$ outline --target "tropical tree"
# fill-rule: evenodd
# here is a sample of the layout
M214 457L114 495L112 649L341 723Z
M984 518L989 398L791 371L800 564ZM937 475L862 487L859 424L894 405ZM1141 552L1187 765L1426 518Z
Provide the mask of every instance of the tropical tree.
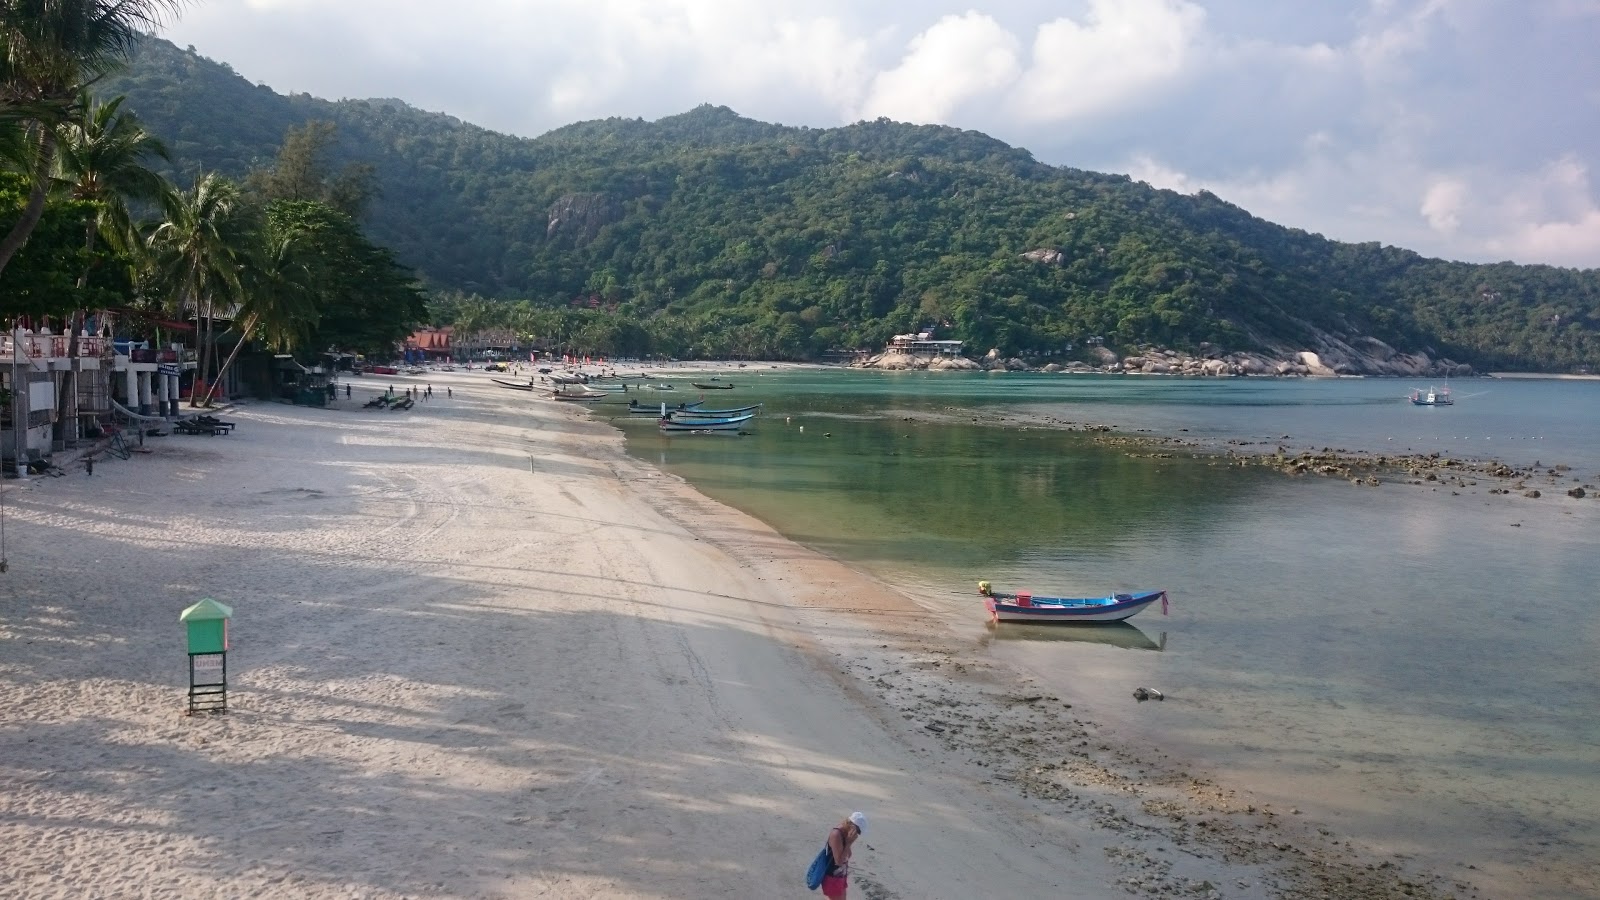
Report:
M59 141L57 178L75 200L83 201L94 211L85 221L84 264L77 285L80 291L87 286L96 259L96 240L102 236L122 251L137 243L128 206L129 200L157 202L172 189L165 179L144 164L150 157L169 158L164 144L144 128L131 113L119 112L123 97L101 104L84 92L75 107L78 117L63 126ZM56 439L66 438L66 429L76 420L70 409L76 396L79 373L75 370L63 375L65 390L58 391L58 414L55 425ZM75 309L68 330L70 338L69 356L76 358L85 309Z
M31 235L43 213L56 156L59 127L71 117L75 102L86 86L126 61L142 35L156 29L169 14L176 14L184 0L0 0L0 125L11 129L11 153L22 156L33 185L20 217L0 240L0 273Z
M216 390L247 340L256 335L270 347L283 352L291 351L304 339L319 318L316 297L310 285L310 272L304 260L306 236L300 229L280 230L268 226L245 251L241 270L240 301L236 317L243 316L238 339L198 405L209 406Z
M147 164L152 158L171 159L163 142L145 128L135 115L119 110L125 98L120 97L98 104L86 93L79 98L80 117L67 125L60 139L58 174L74 198L98 203L98 214L85 225L85 247L92 255L97 239L104 238L123 248L133 243L134 228L129 209L129 200L159 204L173 187ZM85 268L81 281L86 283L90 272Z
M172 307L180 311L192 310L197 318L201 357L199 369L200 377L209 380L215 340L214 321L220 311L231 315L242 294L239 252L246 232L239 188L232 182L213 173L199 177L191 191L169 193L165 205L165 218L153 231L148 239L155 256L158 273L157 280ZM191 406L200 405L199 392L191 392Z

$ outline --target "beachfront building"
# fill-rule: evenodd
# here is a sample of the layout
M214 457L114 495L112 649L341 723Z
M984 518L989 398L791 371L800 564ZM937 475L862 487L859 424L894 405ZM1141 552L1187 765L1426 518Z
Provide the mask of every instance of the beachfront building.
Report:
M459 361L510 359L521 355L522 343L516 332L510 329L488 328L469 333L455 335L453 342L453 357Z
M904 353L955 357L960 356L964 342L957 340L934 340L931 331L917 333L894 335L890 341L887 349Z
M0 337L0 384L5 402L0 433L0 456L12 461L36 460L100 435L100 427L114 412L152 416L176 416L182 376L195 368L194 353L175 343L156 349L148 341L133 342L81 331L75 343L70 335L18 327Z
M404 342L403 357L407 362L449 362L453 357L453 348L454 329L448 326L437 328L428 327L417 330Z

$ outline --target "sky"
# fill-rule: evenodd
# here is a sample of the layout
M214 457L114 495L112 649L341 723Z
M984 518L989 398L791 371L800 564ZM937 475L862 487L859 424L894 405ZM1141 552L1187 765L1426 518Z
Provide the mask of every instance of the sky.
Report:
M767 122L826 128L879 117L977 130L1029 151L1041 162L1116 174L1184 193L1206 189L1264 219L1350 242L1377 241L1448 259L1600 266L1600 0L705 0L200 0L160 34L277 91L328 98L395 98L501 132L532 137L571 122L616 116L658 119L710 102Z

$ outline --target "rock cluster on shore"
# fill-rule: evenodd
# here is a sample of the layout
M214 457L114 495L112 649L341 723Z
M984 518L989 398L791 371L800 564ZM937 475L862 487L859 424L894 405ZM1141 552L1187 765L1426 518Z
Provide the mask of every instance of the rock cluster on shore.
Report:
M1281 348L1268 351L1241 351L1225 353L1201 343L1198 354L1153 347L1140 348L1130 355L1120 355L1105 347L1090 348L1090 361L1074 360L1063 363L1007 358L992 349L980 360L925 353L913 353L892 348L855 365L861 368L892 370L938 370L1025 371L1113 374L1148 374L1221 377L1242 376L1274 376L1329 377L1356 375L1417 377L1463 377L1476 374L1471 366L1421 353L1403 353L1372 337L1347 342L1320 334L1316 350Z

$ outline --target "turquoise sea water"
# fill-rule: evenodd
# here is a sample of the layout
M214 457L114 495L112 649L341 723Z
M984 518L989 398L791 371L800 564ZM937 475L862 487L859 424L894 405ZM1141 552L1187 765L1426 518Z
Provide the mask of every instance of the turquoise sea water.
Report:
M1249 785L1266 799L1301 808L1345 834L1444 867L1467 857L1494 871L1528 873L1528 897L1584 894L1581 872L1600 856L1600 625L1593 597L1600 580L1600 499L1567 497L1574 485L1600 486L1600 382L1471 379L1454 383L1455 407L1419 408L1404 400L1414 383L1390 379L1228 380L1069 376L729 370L733 391L707 393L708 406L767 404L749 437L661 436L650 420L623 422L630 452L687 478L706 494L759 517L790 537L895 583L987 652L1084 701L1096 717L1128 739ZM1211 448L1433 452L1562 471L1528 483L1544 496L1490 495L1489 485L1354 487L1342 479L1294 478L1181 447L1132 452L1093 433L1042 424L1113 425L1117 434L1181 438ZM1032 625L986 629L972 588L978 579L1048 594L1099 595L1114 589L1168 588L1173 615L1146 612L1126 626L1082 636ZM1135 685L1159 686L1171 698L1163 704L1134 704Z

